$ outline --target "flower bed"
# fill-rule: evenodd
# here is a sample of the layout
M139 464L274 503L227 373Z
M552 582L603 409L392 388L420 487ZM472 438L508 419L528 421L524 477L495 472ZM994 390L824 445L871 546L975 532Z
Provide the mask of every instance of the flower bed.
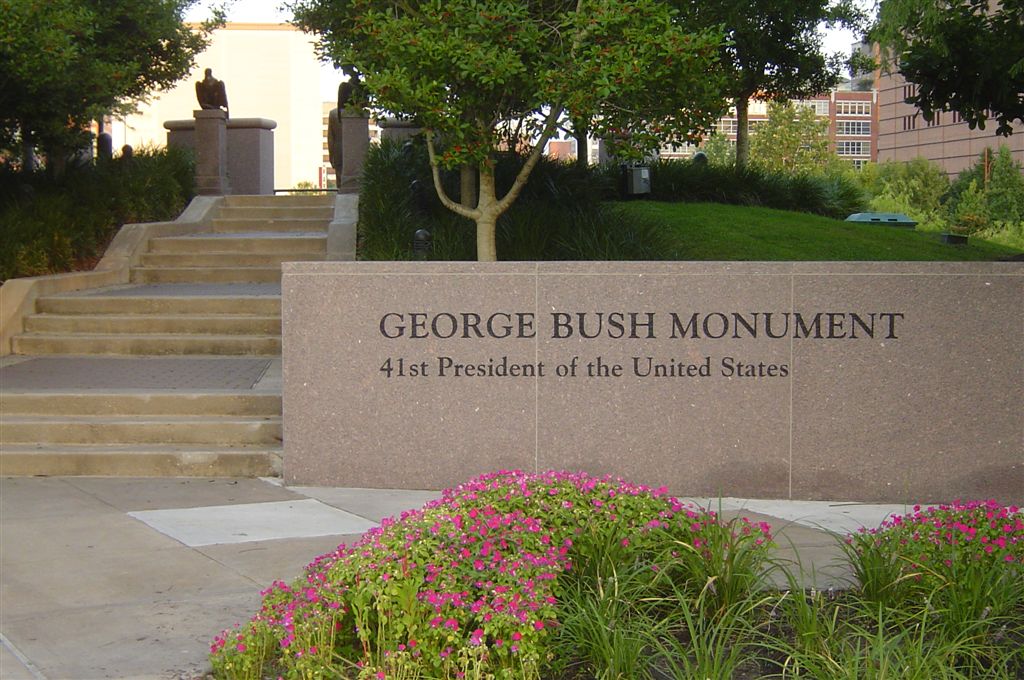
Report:
M358 542L317 558L295 584L275 583L264 593L263 608L244 629L226 632L216 639L211 650L216 674L222 677L259 677L271 673L311 677L474 677L521 678L540 677L548 634L559 622L559 598L566 575L577 571L600 574L599 560L647 564L652 575L658 573L659 562L676 567L729 560L721 547L737 528L736 545L756 556L765 557L770 538L766 524L755 527L746 522L725 528L714 514L667 496L664 489L655 490L608 478L598 479L583 474L500 472L445 491L442 498L368 532ZM694 579L697 588L703 585L707 573L694 570L678 577Z
M1024 513L993 501L956 503L892 517L877 528L839 539L856 579L847 593L805 593L792 573L769 560L770 527L739 519L724 524L713 512L680 502L661 490L583 474L498 472L443 492L442 498L374 528L354 544L317 558L293 584L278 582L265 591L262 609L247 625L218 635L210 651L217 678L558 678L851 678L1024 678ZM782 569L791 587L782 592L766 587L763 575L771 568Z

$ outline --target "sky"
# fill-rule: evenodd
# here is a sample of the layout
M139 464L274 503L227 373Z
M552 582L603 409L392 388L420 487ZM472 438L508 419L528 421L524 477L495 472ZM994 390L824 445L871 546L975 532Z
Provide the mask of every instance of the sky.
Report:
M277 0L227 0L231 3L227 10L227 21L234 22L276 23L288 22L291 17L291 11L281 9ZM830 54L837 52L849 55L852 44L858 39L852 32L845 30L829 30L823 28L825 52ZM342 78L330 65L325 65L321 80L321 91L325 101L333 100L336 95L338 84ZM200 0L186 15L186 21L201 21L209 16L209 6L220 4L222 0Z

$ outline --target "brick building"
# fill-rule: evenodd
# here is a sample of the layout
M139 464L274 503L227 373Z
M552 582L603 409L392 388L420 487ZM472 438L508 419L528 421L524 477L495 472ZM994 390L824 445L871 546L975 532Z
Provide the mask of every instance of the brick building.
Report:
M839 156L859 168L867 162L877 159L877 142L878 120L877 93L873 91L857 91L846 89L836 89L826 94L794 102L798 106L812 107L817 117L827 119L829 123L828 132L832 148ZM766 101L752 100L748 108L748 126L751 134L756 134L756 127L768 119L768 105ZM734 108L717 122L715 132L726 136L731 142L735 142L737 133L737 121ZM661 158L690 158L697 149L690 144L674 150L670 148L662 149Z
M1009 147L1015 160L1024 164L1024 127L1017 125L1009 138L995 135L997 123L988 120L985 130L971 130L956 112L937 112L933 121L925 121L917 108L904 100L915 93L915 85L906 81L901 75L879 74L876 79L879 105L878 159L905 162L919 156L939 164L949 176L955 175L975 164L985 148L995 149L1003 145Z

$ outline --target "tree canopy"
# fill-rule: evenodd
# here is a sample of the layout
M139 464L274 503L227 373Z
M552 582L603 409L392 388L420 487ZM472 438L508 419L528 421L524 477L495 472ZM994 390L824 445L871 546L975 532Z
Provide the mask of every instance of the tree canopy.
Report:
M836 160L829 147L828 121L817 117L812 107L795 105L791 102L770 102L768 108L768 118L759 124L751 139L750 162L773 172L789 172L818 170Z
M882 46L882 67L899 72L917 86L916 91L907 101L919 107L926 120L932 120L936 111L956 110L971 128L984 128L989 117L998 122L997 134L1010 135L1014 121L1024 121L1024 0L1003 0L994 3L982 0L882 0L877 21L869 35Z
M857 27L864 17L849 0L709 0L705 2L675 1L683 19L692 25L707 26L724 25L726 40L720 47L720 67L726 74L726 92L737 109L737 164L745 165L749 156L748 119L748 102L752 98L774 102L822 94L838 83L844 59L840 54L824 55L818 27L823 23Z
M76 148L87 142L88 136L83 132L91 120L101 115L128 110L155 90L166 89L188 74L194 63L194 57L205 48L214 21L195 31L183 22L184 12L197 0L0 0L0 148L11 150L20 144L55 152Z
M686 30L667 4L651 0L537 0L530 2L499 0L404 1L398 0L301 0L292 7L299 27L318 34L322 56L361 75L369 107L379 114L389 112L415 120L425 128L438 196L449 209L476 222L479 260L495 259L494 230L496 220L516 198L548 140L565 119L583 123L595 134L607 137L621 156L653 149L666 140L689 141L710 126L724 108L721 75L715 66L722 37L719 27ZM440 168L473 166L479 174L479 198L457 201L447 195L440 180ZM525 150L528 158L510 190L503 196L496 195L493 172L494 155L508 149Z

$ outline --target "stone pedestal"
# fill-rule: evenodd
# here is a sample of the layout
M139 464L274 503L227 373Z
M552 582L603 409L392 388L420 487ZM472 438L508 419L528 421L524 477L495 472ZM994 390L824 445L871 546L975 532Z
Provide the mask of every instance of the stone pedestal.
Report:
M369 145L369 117L345 113L340 117L342 146L341 161L341 168L337 170L337 186L339 193L358 193L362 171Z
M272 195L274 191L274 140L273 131L277 125L275 121L261 118L238 118L227 120L228 172L231 183L231 192L235 194L251 194Z
M238 118L227 120L227 175L230 179L230 194L249 194L272 195L274 190L274 137L275 121L262 118ZM187 148L198 154L196 140L196 120L171 120L164 123L167 132L167 145Z
M228 180L227 161L227 113L220 110L194 110L195 126L196 190L199 195L226 195L231 193Z
M381 129L381 135L383 139L391 139L397 142L403 142L422 132L422 127L411 121L405 121L393 118L387 118L378 122Z

